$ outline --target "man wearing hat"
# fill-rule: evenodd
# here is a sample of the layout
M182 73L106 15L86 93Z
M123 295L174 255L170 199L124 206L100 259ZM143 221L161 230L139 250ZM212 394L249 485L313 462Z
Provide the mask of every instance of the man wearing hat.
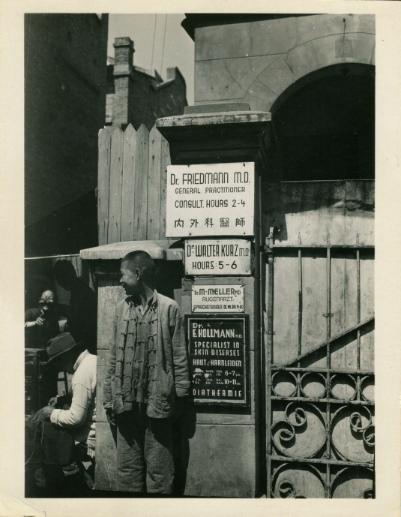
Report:
M70 406L65 409L57 408L57 397L49 401L49 405L39 410L39 419L45 423L43 430L43 451L48 465L61 466L65 476L69 475L74 459L94 461L95 449L95 404L96 382L96 356L91 354L80 344L76 342L70 333L64 332L50 340L47 349L48 360L47 366L57 371L65 371L73 373L71 381L72 398ZM68 454L68 444L75 442L75 453ZM72 438L71 443L66 438L65 432ZM56 433L57 429L65 433Z

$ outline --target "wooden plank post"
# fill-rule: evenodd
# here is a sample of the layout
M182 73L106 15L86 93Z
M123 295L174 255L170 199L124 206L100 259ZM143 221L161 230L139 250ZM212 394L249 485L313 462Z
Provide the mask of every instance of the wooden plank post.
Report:
M134 196L135 210L134 231L133 240L145 240L147 237L147 228L148 208L147 203L148 181L148 159L149 137L149 130L142 124L137 131L137 135L135 163L135 185Z
M106 127L99 131L98 140L98 206L98 236L99 244L106 244L108 237L109 212L110 176L111 143L111 129Z
M147 200L148 210L147 238L155 240L159 238L160 226L160 212L161 208L160 203L160 176L162 172L161 169L161 135L156 126L153 126L149 134L149 153L148 172L148 196Z
M121 217L122 177L123 155L123 131L118 127L114 127L111 136L111 153L110 176L109 226L108 231L108 243L119 242L121 238Z
M135 186L135 176L137 172L135 168L136 147L137 141L137 134L133 126L129 124L124 133L123 140L122 195L121 218L121 240L126 241L134 239L135 198L134 200Z
M168 141L162 136L161 139L161 148L160 171L160 215L159 238L164 240L166 237L166 199L167 177L167 166L171 164L170 153L170 149Z

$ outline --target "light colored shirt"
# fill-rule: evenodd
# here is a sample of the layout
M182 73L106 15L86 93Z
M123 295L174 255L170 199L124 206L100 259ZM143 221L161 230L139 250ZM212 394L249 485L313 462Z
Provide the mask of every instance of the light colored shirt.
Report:
M73 367L74 373L71 380L72 396L72 400L70 408L66 410L58 409L54 409L50 415L50 422L61 427L70 429L76 442L87 443L88 449L92 449L92 444L94 444L95 422L95 406L96 384L96 367L97 357L84 350L78 357Z

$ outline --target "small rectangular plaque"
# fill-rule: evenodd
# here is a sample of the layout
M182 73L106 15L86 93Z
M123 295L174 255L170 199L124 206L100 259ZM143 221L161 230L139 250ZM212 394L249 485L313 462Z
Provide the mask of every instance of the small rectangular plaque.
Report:
M185 254L184 258L186 275L221 275L225 276L230 275L251 275L251 241L244 239L223 239L219 240L203 239L191 239L185 241Z
M239 313L244 312L244 286L237 284L235 285L223 284L217 285L192 285L192 313Z
M188 341L190 346L190 358L192 377L192 394L196 403L205 404L240 406L248 406L249 393L248 366L249 342L249 322L248 315L229 315L219 316L208 314L208 315L186 316Z

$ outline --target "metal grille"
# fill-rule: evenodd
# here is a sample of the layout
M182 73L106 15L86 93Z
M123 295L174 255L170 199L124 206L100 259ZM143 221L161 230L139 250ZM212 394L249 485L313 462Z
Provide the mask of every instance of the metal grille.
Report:
M349 497L373 498L375 493L374 476L374 381L373 362L366 368L361 368L361 355L367 335L371 335L374 328L373 310L362 319L361 294L365 278L361 280L361 260L373 260L374 250L372 246L360 246L357 239L356 246L274 246L270 240L267 249L266 344L265 348L266 370L266 410L267 492L269 497L286 498L324 497L328 498ZM275 312L287 310L276 303L274 291L281 288L275 284L274 266L281 257L289 257L296 262L297 294L297 311L293 307L289 317L293 316L298 320L291 323L296 329L291 343L283 343L294 352L288 360L274 358ZM357 276L353 280L352 297L356 297L355 321L339 331L333 333L333 278L332 271L333 255L337 257L345 256L353 261L352 272ZM305 289L303 278L303 263L306 253L310 257L320 257L320 264L324 263L325 271L316 276L316 282L325 277L320 289L325 291L323 312L314 314L304 303ZM309 319L325 317L324 339L312 344L303 341L303 324L307 310ZM333 352L347 347L352 342L352 361L340 368L332 365ZM342 286L336 285L334 291L341 293ZM295 273L294 261L292 267Z

